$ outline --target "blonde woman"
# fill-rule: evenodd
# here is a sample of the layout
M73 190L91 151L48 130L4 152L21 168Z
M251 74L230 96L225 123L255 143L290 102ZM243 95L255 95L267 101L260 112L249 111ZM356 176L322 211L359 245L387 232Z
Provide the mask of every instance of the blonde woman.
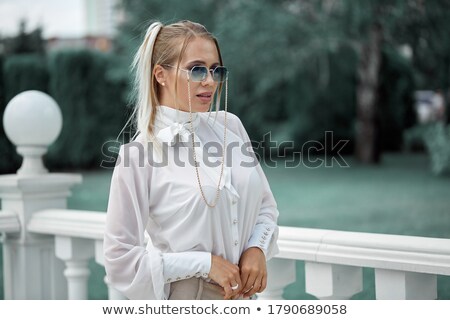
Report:
M228 71L224 67L217 39L200 24L187 20L168 25L157 22L150 25L134 60L136 104L133 119L138 133L133 140L121 147L111 181L104 246L105 266L109 283L130 299L248 299L264 290L267 284L266 261L277 253L277 206L264 173L251 151L250 140L239 118L227 111ZM225 106L225 111L219 110L222 94Z

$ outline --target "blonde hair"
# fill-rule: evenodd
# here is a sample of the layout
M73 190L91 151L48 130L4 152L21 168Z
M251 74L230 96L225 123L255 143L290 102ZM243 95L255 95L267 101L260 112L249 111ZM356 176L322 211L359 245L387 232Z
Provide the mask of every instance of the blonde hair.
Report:
M175 63L178 68L183 55L189 42L196 37L208 39L214 42L217 48L220 64L223 65L222 57L220 51L217 39L201 24L185 20L175 23L164 26L161 22L155 22L150 25L147 30L143 42L135 55L132 65L132 69L135 73L133 93L135 106L132 114L125 126L125 127L132 121L135 128L136 132L132 139L140 133L144 134L148 141L153 140L153 125L156 117L157 107L160 103L158 98L159 94L159 85L153 73L154 65L170 65ZM222 84L220 84L217 91L216 102L216 112L220 107L220 100L222 88ZM177 80L175 83L175 92L177 92Z

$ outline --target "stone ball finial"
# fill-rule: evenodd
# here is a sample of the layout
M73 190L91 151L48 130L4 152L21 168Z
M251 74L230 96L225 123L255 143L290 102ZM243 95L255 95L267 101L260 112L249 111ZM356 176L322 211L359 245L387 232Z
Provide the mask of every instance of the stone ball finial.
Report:
M21 167L17 173L22 175L25 174L40 174L48 172L43 164L42 157L47 151L49 145L53 143L59 135L62 128L62 114L58 105L54 99L46 93L34 90L25 91L17 95L7 104L3 118L3 126L7 137L17 148L17 152L23 156L23 162Z

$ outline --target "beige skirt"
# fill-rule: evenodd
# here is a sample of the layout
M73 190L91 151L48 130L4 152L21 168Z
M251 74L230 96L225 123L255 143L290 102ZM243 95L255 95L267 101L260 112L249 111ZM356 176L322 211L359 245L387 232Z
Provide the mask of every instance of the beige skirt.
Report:
M188 279L172 282L170 286L170 293L168 299L171 300L223 300L224 297L223 288L218 285L211 283L207 282L201 278L197 278L193 277ZM246 298L248 300L252 298Z

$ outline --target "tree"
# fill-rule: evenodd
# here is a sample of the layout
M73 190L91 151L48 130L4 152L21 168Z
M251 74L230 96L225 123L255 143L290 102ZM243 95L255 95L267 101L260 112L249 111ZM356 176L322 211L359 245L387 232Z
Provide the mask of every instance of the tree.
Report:
M377 102L380 67L383 62L381 52L383 46L397 48L401 45L411 46L413 50L413 63L420 81L419 86L428 85L437 88L448 88L449 84L450 64L450 47L445 34L449 24L450 3L443 1L425 1L421 0L403 1L388 1L384 0L372 1L368 0L355 2L348 0L342 3L342 19L348 31L346 32L355 43L360 59L358 70L356 144L355 149L357 158L364 163L376 163L380 161L381 149L379 145L380 129L380 123L379 106Z
M4 45L4 55L25 54L31 53L44 54L45 52L45 41L42 36L42 28L38 27L30 32L27 32L26 24L26 20L21 20L19 24L19 33L15 36L10 38L6 38L2 41Z
M203 0L186 2L180 1L139 1L123 0L129 18L118 40L134 52L141 39L137 37L149 23L142 22L154 18L168 22L186 18L201 22L219 38L224 59L230 71L230 101L233 111L239 115L247 127L251 137L259 137L273 129L279 140L294 140L302 143L310 139L318 140L325 130L337 132L337 138L348 139L353 135L354 149L357 158L366 163L376 163L380 161L383 147L380 141L382 116L379 97L381 73L386 71L383 51L396 52L401 45L412 47L413 59L407 62L414 69L413 77L408 67L402 69L417 80L419 88L425 85L445 89L450 86L450 42L445 39L449 22L450 3L442 1L364 0L358 1L342 0L232 0L225 2ZM412 103L407 99L398 99L399 103Z

